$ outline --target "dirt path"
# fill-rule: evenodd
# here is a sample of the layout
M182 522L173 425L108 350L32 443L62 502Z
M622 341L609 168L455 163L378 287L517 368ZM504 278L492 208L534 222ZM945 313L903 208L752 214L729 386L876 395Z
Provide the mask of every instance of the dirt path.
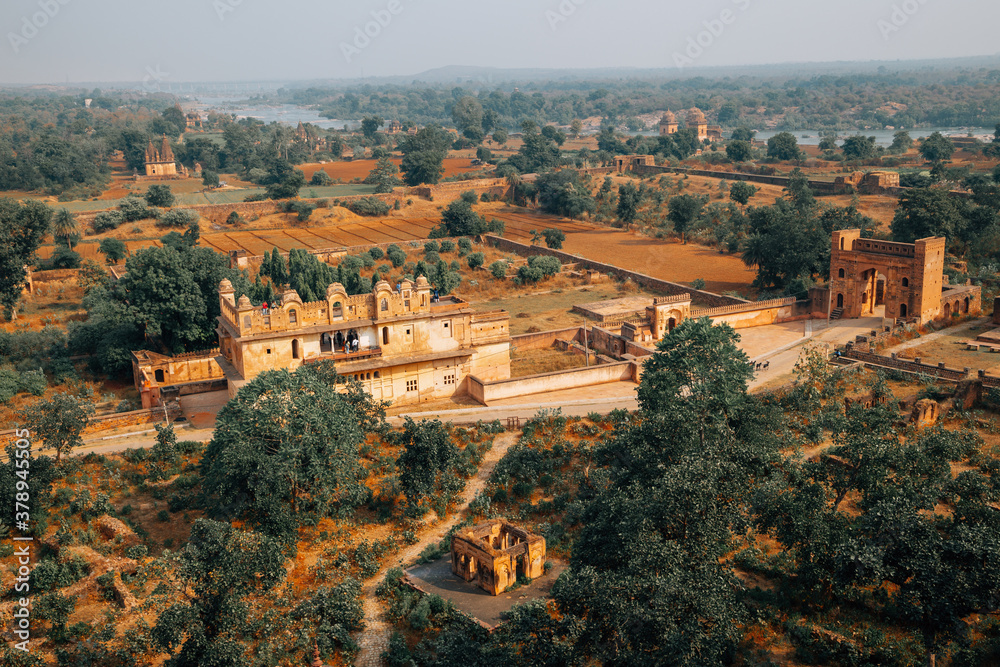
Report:
M428 526L421 531L418 542L402 550L394 563L385 565L376 575L363 583L363 606L365 627L357 638L361 648L354 664L359 667L377 667L382 664L381 654L387 649L392 627L384 618L383 604L375 597L375 590L389 569L414 560L427 546L440 541L450 529L463 519L468 505L485 486L496 465L518 439L519 433L510 432L499 435L495 440L492 448L486 455L477 475L468 481L456 509L447 519Z

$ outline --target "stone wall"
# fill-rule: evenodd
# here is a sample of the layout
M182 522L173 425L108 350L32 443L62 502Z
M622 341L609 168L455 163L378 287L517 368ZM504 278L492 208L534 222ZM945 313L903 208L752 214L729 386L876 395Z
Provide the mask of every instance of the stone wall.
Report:
M111 430L160 423L166 420L168 414L171 420L181 415L179 407L175 405L167 408L166 413L163 408L147 409L92 417L82 433L83 438ZM4 447L8 444L15 441L15 430L0 431L0 447ZM36 451L41 447L42 443L33 439L33 447Z
M503 251L510 252L524 256L547 255L555 257L564 263L576 263L579 267L629 279L649 289L663 292L670 295L691 294L693 298L712 307L717 307L748 304L746 300L694 289L689 286L662 280L649 276L546 247L528 245L491 235L486 235L486 242Z
M511 347L516 350L523 351L551 348L557 340L568 340L578 342L582 342L584 339L583 327L572 328L520 335L511 337Z
M900 359L894 354L889 357L852 349L845 349L840 352L842 358L862 362L867 365L895 370L906 373L928 376L951 382L957 382L966 378L970 374L970 369L959 369L949 368L942 363L936 366L922 363L919 359L913 360Z
M631 170L638 175L643 176L670 173L685 174L737 181L746 181L787 187L791 177L773 175L751 174L746 173L664 166L646 166L638 165ZM817 194L824 195L840 194L846 191L843 186L831 181L810 179L808 184Z
M488 405L492 401L562 390L580 388L620 381L634 381L637 371L635 362L625 361L538 375L490 382L485 382L473 376L469 377L469 395L484 405Z

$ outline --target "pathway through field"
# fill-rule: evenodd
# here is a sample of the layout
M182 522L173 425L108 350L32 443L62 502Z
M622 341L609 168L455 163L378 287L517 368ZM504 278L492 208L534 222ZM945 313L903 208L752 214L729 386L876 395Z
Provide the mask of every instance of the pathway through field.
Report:
M468 505L485 486L496 465L519 438L519 433L509 432L497 436L491 449L486 455L477 476L467 482L456 509L446 520L424 528L419 535L419 541L399 552L397 563L386 565L374 576L363 583L363 605L365 626L357 638L361 649L354 663L359 667L377 667L382 664L381 655L387 648L392 629L390 625L384 618L383 604L375 597L375 590L390 568L413 560L429 545L440 541L449 530L463 519Z

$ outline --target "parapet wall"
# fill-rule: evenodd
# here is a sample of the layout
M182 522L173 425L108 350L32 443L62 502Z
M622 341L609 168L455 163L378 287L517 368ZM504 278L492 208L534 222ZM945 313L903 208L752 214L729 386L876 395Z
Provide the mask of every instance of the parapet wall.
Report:
M662 280L615 266L602 263L561 251L545 247L528 245L493 235L486 235L486 241L501 250L525 256L546 255L555 257L564 263L575 263L584 268L629 279L650 289L664 292L671 295L691 294L694 298L713 307L749 304L746 300L694 289L689 286Z
M512 337L511 342L512 349L523 351L551 348L555 344L557 340L564 340L578 342L583 342L584 338L583 327L575 327L566 329L526 334Z
M635 381L638 371L636 362L626 361L609 364L605 364L507 380L485 382L474 376L469 376L469 392L472 397L484 405L489 405L493 401L561 390L579 388L621 381Z

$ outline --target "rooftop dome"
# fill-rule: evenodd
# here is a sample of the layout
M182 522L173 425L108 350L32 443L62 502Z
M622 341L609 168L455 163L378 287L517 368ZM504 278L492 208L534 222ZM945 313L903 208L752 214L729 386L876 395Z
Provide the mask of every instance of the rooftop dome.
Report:
M668 110L663 115L660 122L662 124L672 124L677 122L676 115L672 112Z
M220 293L230 293L234 292L234 288L230 280L224 278L219 285L219 289Z
M708 122L704 114L699 108L694 108L689 111L687 116L687 120L689 124L703 124Z
M252 308L252 304L248 296L244 294L239 298L238 305L240 309L245 309Z

